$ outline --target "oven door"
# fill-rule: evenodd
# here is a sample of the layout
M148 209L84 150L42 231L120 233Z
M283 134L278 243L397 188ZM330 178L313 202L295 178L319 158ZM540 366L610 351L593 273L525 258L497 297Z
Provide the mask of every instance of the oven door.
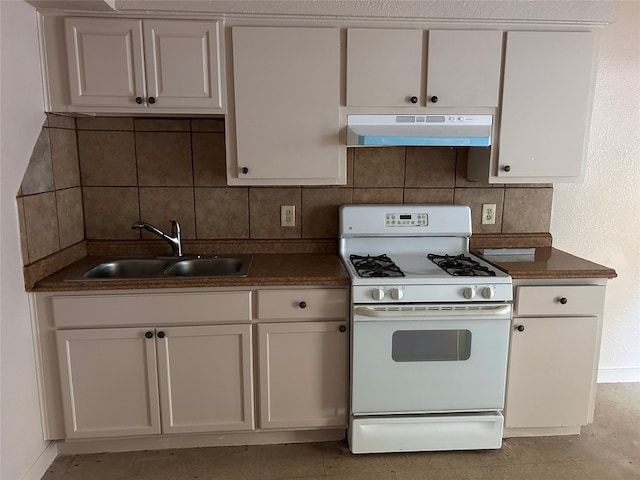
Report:
M504 401L511 306L507 304L487 305L424 305L354 306L352 344L352 411L353 415L397 414L497 410L502 408Z

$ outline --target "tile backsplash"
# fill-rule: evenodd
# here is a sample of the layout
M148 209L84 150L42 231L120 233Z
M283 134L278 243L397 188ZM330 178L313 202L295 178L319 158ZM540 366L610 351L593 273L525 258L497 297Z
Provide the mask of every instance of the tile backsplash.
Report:
M168 230L170 219L176 219L181 223L184 239L336 239L338 232L338 206L347 203L416 203L467 204L472 208L474 233L521 233L549 231L553 188L549 184L510 186L466 181L467 148L441 147L349 148L347 184L343 186L243 187L226 187L224 119L84 117L70 117L50 114L37 141L18 196L25 265L84 240L139 239L141 234L130 227L138 219ZM296 205L296 227L280 227L280 205ZM482 225L480 215L482 203L496 203L496 225ZM150 233L142 232L143 238L154 238Z
M85 237L85 232L81 183L79 167L75 118L70 117L49 115L36 142L19 191L17 200L20 223L23 263L26 265L83 241Z

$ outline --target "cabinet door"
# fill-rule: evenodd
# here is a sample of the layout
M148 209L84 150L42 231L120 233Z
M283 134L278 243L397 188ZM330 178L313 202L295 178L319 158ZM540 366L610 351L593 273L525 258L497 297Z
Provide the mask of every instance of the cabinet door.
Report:
M265 428L345 426L347 409L347 385L348 381L347 362L348 333L345 322L299 322L301 323L258 324L260 407L260 427Z
M97 329L58 331L56 333L62 391L65 429L67 439L154 434L160 433L160 422L155 354L155 344L151 330L134 328L119 329Z
M597 340L597 316L578 317L514 318L514 328L512 332L505 406L505 426L510 428L575 426L588 424L595 351Z
M228 157L228 184L301 184L344 183L346 178L345 156L347 148L340 144L339 132L340 128L340 30L332 28L234 27L232 32L233 46L233 67L235 111L235 138L228 143L233 146Z
M77 106L136 107L136 97L145 97L143 65L142 34L141 20L81 18L67 18L65 23L71 104Z
M152 108L180 107L194 109L223 109L223 103L219 37L219 21L206 21L144 20L144 41L148 97L155 97L155 103L148 105Z
M158 365L163 433L177 433L246 430L253 428L251 325L242 325L227 325L161 328L157 330Z
M422 72L424 71L423 30L369 29L348 29L347 34L347 81L346 106L370 106L377 107L390 106L419 106L424 104L422 92ZM412 102L414 96L416 101Z
M503 33L499 31L434 30L429 31L427 79L427 105L437 107L498 107L502 52L502 41Z
M508 32L507 36L502 108L497 170L497 178L507 181L511 178L546 177L547 181L576 178L581 175L591 109L593 78L594 34L590 32Z

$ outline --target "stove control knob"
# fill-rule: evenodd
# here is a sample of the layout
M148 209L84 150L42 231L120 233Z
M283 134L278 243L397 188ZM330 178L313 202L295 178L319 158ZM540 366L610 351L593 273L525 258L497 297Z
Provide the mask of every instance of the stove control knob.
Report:
M471 299L475 298L476 292L475 288L471 287L466 287L463 291L464 298Z
M494 287L485 287L482 292L482 296L486 299L492 299L494 296L495 292L493 288Z
M377 288L376 288L372 291L372 295L373 299L379 301L385 298L385 293L383 289L379 287Z
M401 300L404 296L404 291L398 287L396 287L391 291L391 295L394 300Z

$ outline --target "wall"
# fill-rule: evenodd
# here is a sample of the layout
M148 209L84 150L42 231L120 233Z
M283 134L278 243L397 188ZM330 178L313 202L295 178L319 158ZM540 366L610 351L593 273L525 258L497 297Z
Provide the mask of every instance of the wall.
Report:
M15 199L32 150L44 121L35 14L33 8L21 1L1 1L0 6L0 54L2 61L0 94L2 102L0 121L0 206L1 210L0 235L1 248L0 253L0 383L1 404L0 435L0 477L4 480L17 480L25 478L39 478L55 454L55 448L47 449L48 444L43 442L37 391L32 330L30 320L28 297L23 287L18 218ZM30 470L34 464L40 464L40 471Z
M602 34L593 115L585 181L579 184L555 185L554 192L551 228L555 246L617 270L618 278L608 282L601 353L599 381L640 381L640 188L640 25L640 2L616 2L617 18L615 23L605 28Z
M28 262L34 261L83 239L81 214L84 209L84 229L87 239L140 239L140 232L130 229L133 223L140 220L168 229L171 218L180 221L184 239L338 239L338 205L352 203L453 203L471 205L474 219L473 232L481 233L549 232L553 188L549 185L507 186L465 181L467 148L429 147L357 148L348 149L348 185L333 187L226 187L224 121L215 119L168 119L93 117L66 118L49 115L49 126L40 138L51 138L50 158L46 149L36 148L23 182L22 193L18 200L23 206ZM296 209L296 227L280 227L280 205L294 205ZM482 203L496 203L496 225L482 225L480 220ZM54 128L63 118L69 127L75 123L78 131ZM77 153L72 148L77 137ZM41 214L49 211L45 222ZM155 238L143 231L142 236ZM48 164L48 170L38 166Z

